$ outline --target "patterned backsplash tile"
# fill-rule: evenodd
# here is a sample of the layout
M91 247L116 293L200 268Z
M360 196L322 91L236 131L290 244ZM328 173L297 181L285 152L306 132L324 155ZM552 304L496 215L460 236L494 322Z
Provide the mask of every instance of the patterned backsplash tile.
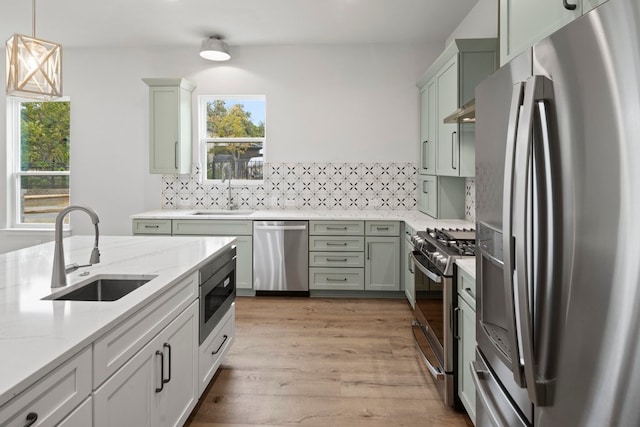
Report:
M231 197L237 209L320 209L335 210L392 209L411 210L416 208L416 191L417 169L414 163L266 163L264 171L263 182L231 181ZM161 206L165 209L225 209L228 205L228 183L203 184L200 179L198 167L191 175L163 175L162 180L162 195ZM467 178L466 183L465 202L467 219L475 221L475 180Z

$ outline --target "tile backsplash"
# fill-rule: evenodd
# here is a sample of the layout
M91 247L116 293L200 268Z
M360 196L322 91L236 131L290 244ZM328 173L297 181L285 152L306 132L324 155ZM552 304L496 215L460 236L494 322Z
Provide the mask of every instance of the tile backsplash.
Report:
M411 210L416 208L416 189L417 169L414 163L265 163L263 182L231 181L232 200L238 209L313 209L336 210L385 209ZM228 188L227 183L202 184L200 180L199 171L196 167L195 173L188 175L164 175L162 179L162 191L161 206L165 209L226 209L228 202ZM465 188L465 210L467 219L475 221L475 180L467 177Z

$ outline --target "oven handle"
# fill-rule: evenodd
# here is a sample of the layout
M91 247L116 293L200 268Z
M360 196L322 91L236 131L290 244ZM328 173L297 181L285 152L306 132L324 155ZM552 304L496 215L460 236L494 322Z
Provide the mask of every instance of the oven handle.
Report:
M435 283L441 283L443 278L439 275L431 271L427 268L422 265L415 257L412 253L411 258L415 267L419 270Z
M445 376L441 369L434 367L431 363L423 353L418 344L418 341L416 335L416 328L420 329L419 323L415 319L412 323L412 330L417 351L421 357L425 364L427 368L435 379L440 379Z

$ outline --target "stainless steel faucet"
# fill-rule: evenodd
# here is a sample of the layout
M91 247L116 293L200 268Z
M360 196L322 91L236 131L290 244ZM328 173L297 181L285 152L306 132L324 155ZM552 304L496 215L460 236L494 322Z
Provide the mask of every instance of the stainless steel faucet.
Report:
M235 204L234 206L232 197L231 188L231 166L227 163L223 166L222 171L222 173L221 182L224 183L226 179L228 183L228 205L226 209L231 210L235 209Z
M53 267L51 286L53 288L63 287L67 286L67 279L66 274L82 267L86 267L100 262L100 255L98 247L99 235L99 230L98 226L99 220L98 216L93 209L82 206L72 205L63 209L57 216L55 222L55 243ZM89 263L85 265L72 264L65 266L63 243L63 219L68 213L75 210L79 210L88 214L95 228L95 238L94 247L91 253Z

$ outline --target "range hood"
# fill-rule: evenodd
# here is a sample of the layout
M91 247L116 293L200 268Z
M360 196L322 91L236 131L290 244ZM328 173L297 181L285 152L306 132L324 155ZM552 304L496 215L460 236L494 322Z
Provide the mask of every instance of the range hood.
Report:
M443 123L457 123L461 122L468 123L475 123L475 99L473 99L465 104L460 108L455 111L443 119Z

